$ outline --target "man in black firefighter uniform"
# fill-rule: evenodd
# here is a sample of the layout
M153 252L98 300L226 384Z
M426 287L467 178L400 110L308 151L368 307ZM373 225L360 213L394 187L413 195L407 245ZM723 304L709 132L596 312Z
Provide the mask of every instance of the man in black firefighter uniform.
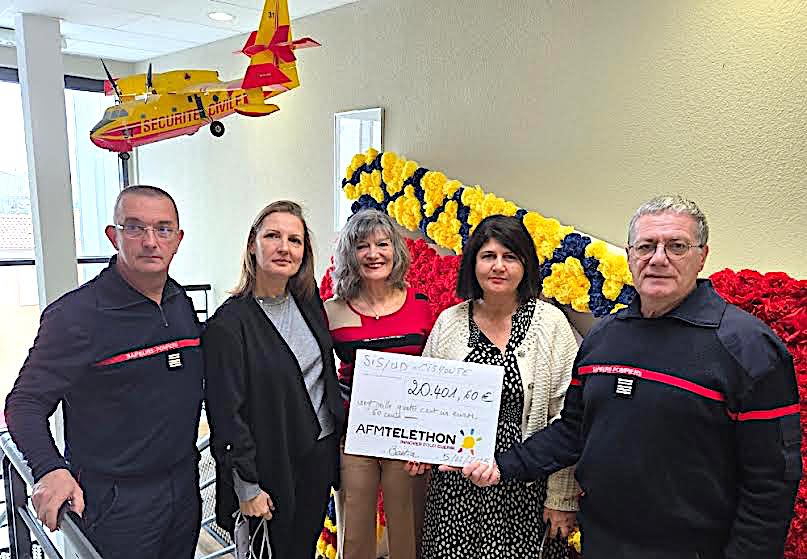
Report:
M779 338L761 321L720 299L709 281L697 279L708 253L708 227L704 215L693 202L676 196L654 198L639 208L630 223L627 255L638 296L630 306L600 321L585 338L577 356L561 419L498 457L493 464L470 464L462 473L481 486L496 484L501 478L537 479L574 463L583 494L580 501L583 550L586 559L768 559L781 558L801 473L799 399L792 358Z
M42 315L39 332L6 403L6 419L10 433L31 466L36 484L31 497L39 519L52 530L57 529L59 507L66 502L82 517L86 533L104 559L193 558L199 531L201 510L198 482L198 454L195 444L203 391L200 327L190 299L167 272L183 236L174 200L164 190L147 186L132 186L122 191L115 204L114 223L104 231L118 253L96 278L49 305ZM66 450L64 458L59 454L47 425L59 402L63 403Z

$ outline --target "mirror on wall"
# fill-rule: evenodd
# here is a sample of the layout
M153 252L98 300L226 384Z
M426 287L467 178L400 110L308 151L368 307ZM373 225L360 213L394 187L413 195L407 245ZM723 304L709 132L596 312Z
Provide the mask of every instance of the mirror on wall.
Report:
M370 147L382 152L383 109L379 107L334 113L334 203L335 213L334 218L335 230L339 231L346 222L351 213L350 208L353 201L346 198L342 192L341 185L345 172L354 154L366 152Z

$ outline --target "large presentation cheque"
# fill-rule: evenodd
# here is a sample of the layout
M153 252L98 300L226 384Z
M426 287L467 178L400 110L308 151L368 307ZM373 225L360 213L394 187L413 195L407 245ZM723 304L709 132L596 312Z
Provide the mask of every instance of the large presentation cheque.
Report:
M503 367L363 350L358 350L356 356L345 449L345 453L369 456L459 466L476 460L489 461L493 459L503 378Z

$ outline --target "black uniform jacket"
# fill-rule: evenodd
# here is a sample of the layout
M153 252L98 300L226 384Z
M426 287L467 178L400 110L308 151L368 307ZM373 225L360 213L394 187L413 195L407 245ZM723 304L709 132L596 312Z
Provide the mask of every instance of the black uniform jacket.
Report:
M207 413L211 428L211 447L217 470L216 506L217 524L230 531L234 525L233 513L238 510L238 500L233 488L233 468L244 481L256 483L270 495L276 508L272 529L287 533L294 514L295 472L318 439L320 426L305 386L297 359L253 297L230 297L210 319L204 336ZM309 300L294 298L321 350L327 405L336 419L337 432L341 432L344 414L336 376L331 339L327 328L321 299L317 295ZM338 453L334 453L333 463L322 464L322 476L329 477L333 485L338 485Z
M176 282L169 278L165 285L160 306L138 292L121 277L116 268L117 257L113 257L109 266L95 278L51 303L43 312L38 334L13 389L7 399L5 412L10 432L31 466L36 481L53 469L70 467L77 476L94 474L115 479L161 475L183 460L199 458L195 446L202 396L202 361L199 336L200 327L190 299ZM63 401L67 463L59 454L50 435L47 419Z
M534 479L577 461L576 476L585 494L580 501L583 520L593 521L628 541L663 549L690 551L719 549L726 559L781 557L802 468L800 451L799 398L792 358L783 343L764 323L720 298L707 280L698 280L697 287L677 308L658 318L642 318L638 298L627 308L602 320L586 337L578 353L561 420L497 458L503 477Z

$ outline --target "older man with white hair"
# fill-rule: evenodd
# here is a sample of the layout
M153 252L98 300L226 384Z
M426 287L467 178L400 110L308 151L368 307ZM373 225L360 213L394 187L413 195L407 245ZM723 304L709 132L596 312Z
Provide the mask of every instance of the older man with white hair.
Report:
M582 488L580 517L583 530L583 552L586 559L670 559L699 558L752 559L781 557L801 474L799 399L792 358L779 338L764 323L722 300L708 280L697 278L709 253L707 220L695 203L677 196L662 196L643 203L630 221L627 251L629 265L638 295L629 307L597 323L579 349L561 419L495 459L494 464L473 463L462 472L480 486L496 484L505 477L534 481L577 462L576 476Z

